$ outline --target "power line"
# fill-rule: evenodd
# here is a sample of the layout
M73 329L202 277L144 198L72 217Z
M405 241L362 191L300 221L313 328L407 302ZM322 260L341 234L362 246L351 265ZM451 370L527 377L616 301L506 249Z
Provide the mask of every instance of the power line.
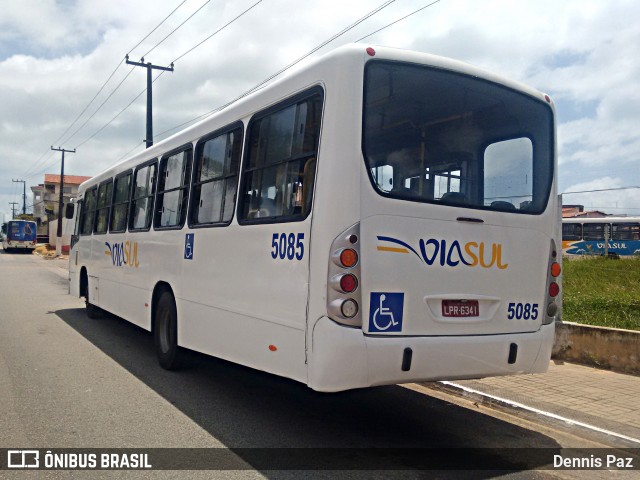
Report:
M217 30L202 41L175 59L172 63L173 64L200 46L208 40L229 26L251 10L264 0L260 0L225 24L224 26ZM97 135L113 122L118 117L132 105L147 89L145 88L123 109L92 135L74 147L77 148L82 146ZM153 81L153 84L164 72L163 70ZM154 138L158 136L157 134ZM77 133L77 131L73 134Z
M166 17L150 32L132 48L126 53L129 54L139 46L152 34L169 18L188 0L184 0Z
M176 126L169 128L155 136L158 137L187 125L193 122L207 117L218 111L222 110L227 107L257 90L273 79L280 75L317 51L341 36L380 11L395 2L395 0L388 0L353 23L344 29L323 42L296 60L259 83L239 96L227 103L215 109L200 115ZM179 59L190 51L177 58Z
M113 77L122 64L122 60L120 60L115 68L102 85L97 92L80 113L61 135L52 143L55 144L59 142L79 120L104 89L105 87ZM184 0L173 10L141 40L132 48L128 51L130 52L139 46L175 13L187 0ZM30 172L36 168L38 164L46 162L48 158L44 160L43 159L48 153L49 157L53 154L48 148L38 159L33 165L26 170L24 176L26 177ZM122 84L124 79L107 98L107 101ZM105 104L105 100L89 119L93 118L99 109ZM65 142L65 143L77 133L79 129L70 137ZM131 72L125 78L125 80L129 76ZM83 127L88 121L83 124Z
M405 16L398 19L391 23L390 23L383 27L355 41L359 42L397 23L423 10L439 2L441 0L436 0L431 3L420 8Z
M114 121L123 113L141 96L148 90L145 88L141 91L119 112L110 120L93 134L80 143L75 147L76 149L86 143L100 133ZM153 84L161 76L166 72L163 69L156 77L152 82Z
M199 47L204 43L236 21L241 17L247 13L263 1L264 0L259 0L251 6L238 15L228 22L222 27L217 30L200 42L175 59L174 59L172 63L175 63L191 52Z
M588 193L597 192L614 191L630 189L639 189L640 187L640 186L627 186L625 187L608 188L604 189L595 189L591 190L575 191L563 192L560 194L565 195L571 194Z
M154 46L147 52L143 55L141 56L143 57L147 57L149 53L150 53L167 39L180 28L210 2L212 0L208 0L202 5L193 13L179 25Z

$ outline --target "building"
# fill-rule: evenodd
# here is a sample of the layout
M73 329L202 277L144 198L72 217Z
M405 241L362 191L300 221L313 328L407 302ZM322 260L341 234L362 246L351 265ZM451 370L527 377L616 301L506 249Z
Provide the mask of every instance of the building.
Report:
M609 216L609 215L603 212L595 210L596 211L584 211L584 205L562 205L562 218L572 218L576 217L589 218L597 218Z
M60 189L60 174L45 174L44 183L31 187L33 194L33 215L39 225L38 234L48 234L48 222L58 218L59 197ZM87 176L65 175L63 186L63 202L65 205L77 196L79 185L93 177Z

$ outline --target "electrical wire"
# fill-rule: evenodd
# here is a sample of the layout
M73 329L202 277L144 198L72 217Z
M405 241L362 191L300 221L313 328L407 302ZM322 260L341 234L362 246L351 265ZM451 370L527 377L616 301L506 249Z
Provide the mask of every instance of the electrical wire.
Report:
M172 61L172 63L175 63L191 52L199 47L214 36L236 21L247 13L263 1L264 0L259 0L251 6L238 15L228 22L222 27L217 30L211 34L203 40Z
M625 187L620 187L601 189L586 190L580 191L575 191L563 192L560 194L565 195L572 194L587 193L598 192L613 191L631 189L639 189L640 187L640 186L627 186Z
M172 35L203 8L212 0L208 0L202 5L193 13L179 25L160 41L155 45L147 52L142 56L143 58L149 56L147 55L154 50Z
M369 34L356 40L356 43L361 41L399 22L437 3L442 0L436 0L431 3L420 8L407 15L404 16Z
M193 51L214 36L229 26L262 2L264 0L258 0L258 1L238 15L224 25L206 38L171 62L174 64L185 56ZM86 143L97 135L113 122L118 117L132 105L146 90L145 88L115 116L93 134L75 146L76 149ZM159 75L156 76L152 83L154 83L166 71L161 71ZM77 131L73 134L77 133Z
M380 11L395 2L395 0L388 0L353 23L312 49L302 56L277 72L271 75L253 87L229 102L215 109L200 115L181 124L170 128L154 136L154 138L159 137L199 120L207 117L227 107L257 90L262 87L270 81L283 73L325 46L341 36Z
M57 144L80 119L99 95L103 91L105 87L113 77L122 64L122 60L120 60L115 68L102 85L94 96L74 120L67 128L52 144ZM128 51L131 52L140 45L174 14L187 0L184 0L176 7L155 27L141 40L132 48ZM47 149L32 166L27 169L23 175L26 177L33 170L41 163L45 163L52 154L51 150ZM48 152L49 156L44 161L43 159ZM115 93L115 89L109 96L109 98ZM123 82L122 82L115 88L117 90ZM93 118L97 112L97 111L89 118ZM98 108L98 110L103 106L105 102ZM74 136L72 135L67 141Z

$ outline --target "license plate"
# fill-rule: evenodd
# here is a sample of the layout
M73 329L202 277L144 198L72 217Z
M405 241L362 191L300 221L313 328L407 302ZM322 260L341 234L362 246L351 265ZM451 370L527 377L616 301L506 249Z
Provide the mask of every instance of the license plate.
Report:
M445 317L475 317L479 316L479 304L477 300L442 300L442 315Z

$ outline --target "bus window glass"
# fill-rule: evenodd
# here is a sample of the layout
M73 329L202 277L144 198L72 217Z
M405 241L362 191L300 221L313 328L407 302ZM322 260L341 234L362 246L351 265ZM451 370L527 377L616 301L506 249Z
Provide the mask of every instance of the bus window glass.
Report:
M609 227L608 224L600 223L585 223L583 226L583 240L604 240L604 234L605 226Z
M614 223L612 226L612 239L617 240L640 240L640 223Z
M577 223L563 223L562 228L562 239L569 241L582 240L582 225Z
M540 214L545 210L551 190L553 171L553 114L549 106L540 100L491 82L436 68L376 60L368 62L365 72L363 151L368 172L374 188L383 196L413 201L516 213Z
M152 218L153 204L153 198L155 187L155 183L157 168L157 164L153 163L136 170L133 187L134 189L131 204L131 209L129 227L130 230L146 230L150 228Z
M74 235L76 236L80 235L81 225L81 221L83 209L83 201L79 200L76 205L75 219L74 230Z
M159 176L156 215L154 222L154 228L164 228L181 227L184 223L186 216L186 212L188 196L188 182L190 175L192 152L191 148L162 159L160 165L160 172Z
M124 175L117 177L115 181L112 211L110 226L110 232L114 233L126 231L127 219L127 215L130 195L132 174L129 172Z
M242 143L242 128L237 128L231 131L221 134L198 145L196 156L196 162L193 192L192 196L190 220L190 225L227 224L232 220L235 204L235 196L237 185L237 179Z
M315 177L316 159L319 140L322 100L321 95L315 95L293 105L289 105L277 111L254 120L249 126L249 157L243 175L243 197L240 212L240 220L257 221L294 221L306 218L311 209L312 193Z
M81 228L80 235L89 235L92 233L94 224L96 205L96 193L97 189L94 187L86 192L84 199L84 203L82 211Z
M518 138L490 144L485 150L483 163L484 167L484 205L494 207L498 209L514 210L516 206L521 207L527 206L533 196L532 177L533 146L529 138Z
M109 180L108 182L101 185L98 187L97 201L96 220L94 233L103 234L107 232L107 229L112 197L113 180Z

